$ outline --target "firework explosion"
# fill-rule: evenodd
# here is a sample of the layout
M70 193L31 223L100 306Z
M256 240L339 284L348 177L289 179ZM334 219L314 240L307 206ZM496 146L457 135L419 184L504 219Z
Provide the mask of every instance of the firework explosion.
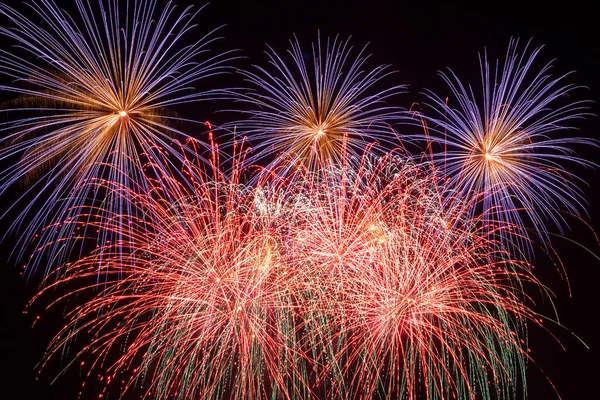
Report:
M327 398L421 398L434 399L455 396L459 398L490 398L491 393L500 398L509 398L513 395L526 358L516 333L522 329L524 320L533 316L512 289L522 279L529 279L526 266L508 258L477 226L476 221L466 220L460 210L445 203L442 186L429 172L406 164L390 154L376 161L375 166L363 161L359 170L339 170L321 177L319 185L310 189L295 212L297 218L287 253L295 271L301 271L304 288L303 312L312 351L320 367L318 381L331 386ZM482 381L489 382L485 387L478 387Z
M280 238L272 233L278 229L279 219L256 211L254 191L239 183L239 170L226 177L214 169L216 175L213 181L189 181L187 185L175 184L168 193L158 185L147 194L139 195L111 182L112 189L126 194L135 208L153 216L152 221L132 215L116 215L102 220L96 227L105 230L122 229L122 217L129 221L128 228L122 235L122 241L102 247L93 254L65 267L64 278L54 285L63 285L75 281L83 282L100 274L105 279L91 286L99 290L93 299L69 313L72 320L58 336L50 348L50 354L57 352L68 342L83 332L93 337L80 356L91 352L97 360L102 360L127 337L126 349L105 371L108 380L122 379L119 374L128 371L127 381L117 390L126 392L138 379L148 383L147 398L221 398L227 395L233 398L259 398L267 394L288 397L288 392L302 386L301 362L294 342L296 334L292 310L293 302L289 271L278 262L277 249ZM187 170L197 177L202 172ZM83 292L91 288L81 284ZM167 174L159 179L173 179ZM125 255L122 248L132 249ZM67 297L75 295L80 291L73 291Z
M14 44L10 51L0 52L0 73L12 80L12 85L2 85L2 89L22 96L3 110L15 116L0 125L0 132L6 132L5 144L0 151L0 160L14 163L0 174L0 194L23 178L29 186L21 201L25 203L24 209L12 225L14 229L27 220L23 235L25 243L49 222L67 220L78 213L78 207L88 201L114 203L114 209L126 208L127 204L91 191L87 181L105 179L128 186L145 186L144 163L159 164L164 161L163 151L181 159L182 147L173 147L172 136L187 136L175 126L185 120L169 110L172 106L214 97L215 90L191 90L193 85L225 70L226 55L205 56L213 40L212 33L187 43L197 12L188 7L178 13L172 4L162 9L156 7L156 1L146 0L125 6L114 0L100 1L96 9L88 2L76 2L79 20L75 20L53 2L46 0L28 4L38 19L32 20L4 4L0 4L0 15L9 21L10 26L0 28L0 36ZM74 231L57 228L43 231L46 236L55 235L66 240Z
M38 250L32 265L48 261L43 287L30 303L66 308L65 323L51 343L41 365L47 370L57 357L84 370L82 388L97 377L102 388L98 398L191 399L377 399L514 399L526 396L526 368L531 359L526 343L529 324L542 325L527 289L550 293L534 276L529 253L538 238L549 247L548 220L561 229L566 223L561 213L579 214L584 208L575 176L561 164L593 165L571 151L571 144L597 145L593 139L551 136L588 112L584 101L555 106L576 87L551 76L549 64L533 75L538 49L517 54L517 42L512 40L502 69L490 68L486 55L481 62L482 95L480 100L451 73L442 75L454 94L448 102L428 91L425 112L412 115L391 103L403 86L382 87L391 73L386 65L367 70L365 48L354 55L349 40L317 40L308 53L292 40L289 60L269 48L270 67L241 72L250 88L233 92L243 119L223 125L236 134L230 142L216 144L210 122L207 146L184 134L173 124L187 120L167 110L174 105L213 97L216 91L193 91L190 85L227 69L225 54L197 62L211 41L210 36L182 45L196 14L187 8L179 14L171 3L159 12L154 1L139 1L122 8L114 1L99 1L98 11L87 2L76 1L80 24L48 0L30 6L44 24L40 26L1 3L0 13L11 22L0 33L18 43L23 54L0 52L0 72L15 80L1 89L23 96L8 110L15 118L0 126L7 135L0 160L19 160L0 175L2 193L23 178L32 185L18 202L28 202L11 227L27 224L22 245L41 232L36 244ZM404 146L413 139L392 123L417 121L426 150L416 157ZM43 195L50 199L26 220Z
M365 47L354 56L349 40L334 39L322 44L320 38L307 54L298 41L290 41L291 49L287 52L291 63L269 47L269 69L255 66L255 71L242 71L251 88L238 94L238 100L249 107L239 110L249 118L228 124L248 137L255 147L254 160L274 159L270 164L292 171L299 166L305 166L313 170L329 164L337 165L344 162L343 157L348 154L361 157L365 145L377 140L398 145L389 125L401 119L403 115L400 108L386 104L387 100L403 92L404 86L380 87L393 72L386 66L364 69L368 58Z
M486 53L480 58L481 92L477 96L470 86L465 86L452 71L440 74L449 87L457 106L453 106L432 92L426 92L429 108L423 116L430 125L432 134L424 137L441 145L442 151L433 154L434 161L464 198L484 191L482 208L484 213L496 210L495 215L520 228L520 235L526 234L525 226L533 225L534 233L543 241L549 241L546 225L549 219L559 230L566 224L563 213L579 216L584 207L581 190L575 185L579 178L564 168L565 163L579 164L588 167L594 165L577 155L573 147L578 146L598 146L597 142L591 139L571 136L553 137L552 132L569 130L573 121L589 114L587 107L589 102L567 100L569 94L580 87L565 83L567 74L556 78L551 75L552 64L548 63L537 72L534 65L541 48L530 50L529 43L519 54L518 40L511 40L502 68L490 66ZM527 241L516 239L519 245L527 245ZM516 238L506 237L507 243Z
M99 368L107 381L120 381L119 392L143 386L145 398L344 398L396 397L438 399L454 394L461 398L510 398L517 392L528 356L520 341L526 321L535 315L525 304L518 290L523 279L536 283L524 263L513 260L472 221L444 203L440 187L431 174L390 154L374 162L364 158L359 169L322 170L319 180L298 172L294 180L249 187L240 183L239 162L228 177L214 168L215 181L191 181L169 192L158 187L147 194L126 193L133 206L153 215L151 224L133 214L103 219L93 227L104 230L122 229L121 218L130 221L122 241L110 244L53 274L66 277L48 285L41 294L69 285L80 288L65 295L57 304L94 289L94 298L68 313L69 322L50 347L50 357L82 335L93 338L76 357L96 359L89 368ZM88 284L100 274L105 280ZM204 175L194 170L189 176Z

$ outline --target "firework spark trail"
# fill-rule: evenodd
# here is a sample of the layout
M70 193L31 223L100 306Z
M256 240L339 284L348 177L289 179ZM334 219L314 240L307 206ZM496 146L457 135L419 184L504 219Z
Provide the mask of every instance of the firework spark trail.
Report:
M398 145L397 139L390 125L404 118L400 108L386 104L387 100L396 96L404 91L404 86L398 85L380 88L393 72L386 65L367 70L366 64L369 57L362 48L355 56L349 40L336 38L322 43L320 37L309 53L304 52L298 40L290 41L291 49L287 52L292 63L269 47L269 68L256 66L254 71L241 71L251 88L235 95L241 104L248 107L237 110L247 115L246 119L226 124L240 134L247 135L255 150L254 161L269 160L272 168L283 167L283 171L292 171L299 166L306 166L314 171L323 165L342 163L345 151L359 157L363 153L365 145L377 141Z
M424 389L428 399L456 393L474 398L479 394L489 398L488 381L492 375L495 389L506 399L514 393L526 357L518 341L526 318L534 316L512 291L511 280L531 279L524 272L520 275L502 265L514 263L499 256L495 247L469 225L461 230L454 211L441 209L435 184L420 177L418 168L370 166L364 161L365 169L321 172L324 178L288 181L284 191L261 188L256 193L234 180L195 184L193 192L183 190L155 201L141 194L139 204L150 213L158 215L148 233L147 221L132 220L130 238L125 248L139 249L124 261L119 242L101 250L102 273L126 275L103 288L94 300L72 311L72 323L59 335L49 354L57 352L78 333L90 329L96 338L87 348L101 361L123 337L134 337L109 373L130 366L138 354L144 354L143 368L135 368L134 379L144 376L151 384L147 396L187 398L201 392L211 399L230 392L229 380L237 382L234 398L266 398L269 393L304 398L321 389L341 398L404 394L414 399ZM95 255L71 265L61 284L98 276L99 261ZM113 318L119 328L103 332ZM393 179L387 183L385 175L393 171Z
M123 381L117 391L142 390L145 398L299 398L359 398L396 397L438 399L453 395L463 398L513 398L524 382L523 373L528 356L520 340L525 334L525 322L535 317L519 290L524 281L539 284L530 276L527 263L512 260L479 224L444 196L444 187L432 172L406 161L406 155L393 152L382 158L365 155L356 170L353 164L317 172L301 167L295 175L247 186L239 180L245 175L244 152L237 149L227 175L215 167L210 172L188 161L190 180L179 184L167 170L160 178L174 182L144 193L107 183L145 212L111 216L106 211L94 225L108 231L127 226L121 241L102 246L94 254L58 269L59 281L49 284L39 296L70 285L77 287L52 304L91 292L93 297L68 313L67 324L48 349L48 360L80 337L91 338L73 360L92 358L89 371L101 370L108 381ZM216 146L211 161L213 166L220 165ZM98 283L98 274L108 278Z
M116 209L128 207L126 199L106 198L91 189L90 181L106 179L123 185L149 188L143 166L164 163L164 152L182 160L182 148L173 145L172 137L188 137L175 126L189 121L174 114L169 108L180 104L215 98L219 90L190 90L198 83L226 71L230 53L209 55L209 46L217 39L212 32L193 41L188 40L199 11L188 7L179 12L170 2L163 10L152 0L125 3L114 0L99 1L96 9L87 1L75 1L79 17L78 21L49 0L27 4L37 19L30 19L4 4L0 4L0 15L9 21L0 28L0 35L16 44L12 50L0 50L0 73L13 81L0 89L22 97L4 110L15 117L9 121L0 123L0 132L5 134L5 146L0 149L0 160L12 164L0 173L0 194L24 179L29 182L29 188L11 208L23 203L24 207L12 225L12 231L24 224L20 249L49 222L58 222L55 228L42 233L41 242L70 237L74 233L59 223L79 213L78 207L89 201L113 202Z
M483 206L483 215L493 209L496 216L524 231L527 224L533 225L534 235L546 244L549 239L547 227L549 221L561 230L567 223L562 213L578 216L585 208L581 190L576 186L581 179L564 168L564 164L578 164L589 168L595 164L577 155L574 146L598 146L598 142L588 138L569 136L554 137L558 132L570 129L573 122L588 115L588 102L569 100L568 96L579 87L565 82L568 74L553 78L551 62L537 70L535 64L541 48L530 50L529 42L519 54L518 41L511 39L503 65L490 66L486 53L480 58L481 92L477 93L469 86L465 86L452 71L440 73L453 95L449 102L430 91L425 92L428 102L423 116L432 133L421 136L422 140L439 143L442 149L433 153L433 160L457 190L466 198L476 193L485 193L482 203L472 208ZM504 238L506 243L516 240L518 249L530 248L530 242L509 236Z

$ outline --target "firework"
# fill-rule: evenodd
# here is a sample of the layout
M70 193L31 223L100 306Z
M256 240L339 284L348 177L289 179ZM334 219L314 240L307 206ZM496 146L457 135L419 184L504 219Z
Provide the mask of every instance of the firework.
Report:
M380 66L370 69L365 68L368 58L365 47L355 55L349 41L336 38L322 43L320 39L312 47L310 52L305 51L297 40L291 42L291 47L286 58L269 47L269 68L256 66L254 70L241 72L251 88L237 95L238 100L247 107L240 109L248 118L228 124L236 129L237 133L248 136L254 147L253 160L270 160L272 167L279 166L285 172L304 165L312 170L341 163L347 154L360 157L366 145L376 141L397 144L396 136L390 125L400 120L403 114L399 108L385 103L388 99L402 92L404 86L381 86L393 72L386 66Z
M148 189L144 167L161 168L167 152L180 160L183 147L173 146L172 137L186 135L176 127L187 121L168 109L173 106L215 97L215 90L190 90L201 81L225 71L228 54L206 55L214 38L213 32L194 40L188 40L198 12L189 7L179 11L170 3L163 9L156 7L156 1L146 0L135 2L99 1L96 8L86 1L75 1L78 17L73 17L52 1L45 0L27 4L37 19L31 19L1 3L0 14L10 22L0 28L0 36L16 45L0 52L0 73L11 80L11 84L0 86L2 90L22 96L3 109L13 117L0 125L0 132L5 133L5 145L0 151L0 160L12 164L0 173L0 194L16 183L25 180L28 187L18 203L26 204L11 228L25 224L22 242L26 244L48 221L58 221L53 229L44 230L41 242L72 236L74 231L65 231L61 224L79 212L78 207L88 201L110 203L117 209L127 207L127 202L105 197L92 189L91 181L105 179L131 187L133 182Z
M490 66L486 53L480 58L481 80L480 94L463 84L452 71L441 74L453 94L448 103L432 92L426 92L428 106L423 116L431 129L431 136L425 134L424 139L440 144L440 151L434 150L433 160L459 193L465 197L484 192L483 201L472 208L481 207L486 219L499 218L521 229L517 234L505 237L506 242L515 241L521 249L530 245L529 241L519 239L518 235L526 235L525 226L531 225L536 236L544 242L549 240L547 226L549 220L561 230L566 223L563 213L579 216L584 207L581 190L576 185L580 179L564 168L564 164L593 165L575 153L574 146L597 146L597 142L591 139L557 134L568 130L575 120L583 118L587 113L587 101L571 101L568 96L579 87L565 82L568 75L552 77L550 62L538 70L535 64L541 48L530 50L529 44L519 53L518 40L511 40L502 68Z
M76 307L68 316L72 321L57 337L49 349L50 355L60 352L63 346L82 335L91 338L77 358L91 358L90 370L100 369L108 382L123 382L114 387L106 386L106 392L140 391L145 398L236 398L240 399L310 397L310 388L303 381L306 375L302 355L298 353L296 324L290 277L278 257L281 235L277 235L279 219L264 212L259 194L239 182L239 164L235 164L230 176L213 169L214 180L190 180L185 183L173 183L167 191L163 183L147 194L126 193L133 207L142 210L146 218L136 217L142 213L109 216L105 211L96 226L103 230L121 230L122 240L102 247L91 255L66 266L56 274L65 277L45 290L76 282L79 288L65 297L97 291L92 300ZM190 160L189 176L204 176L204 171L194 171ZM113 189L123 193L126 188L111 183ZM159 179L173 180L172 175L166 174ZM122 219L130 221L124 231ZM95 283L86 286L87 279L94 279ZM218 162L215 152L211 161ZM104 278L98 284L98 274Z
M525 304L520 289L525 282L536 284L526 263L513 260L487 231L476 227L480 224L461 212L466 208L448 199L443 186L429 171L402 161L390 155L373 165L367 162L361 168L326 173L312 190L296 213L299 222L294 224L286 253L295 273L302 275L306 337L312 352L318 381L329 398L507 398L514 398L522 383L527 356L521 340L525 333L525 322L535 315Z

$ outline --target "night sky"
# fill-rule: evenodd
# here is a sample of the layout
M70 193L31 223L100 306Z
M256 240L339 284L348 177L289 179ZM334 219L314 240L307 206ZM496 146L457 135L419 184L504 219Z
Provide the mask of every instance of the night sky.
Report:
M264 51L267 43L280 53L285 52L294 33L307 50L319 31L322 37L340 35L343 39L350 35L356 48L369 43L368 52L374 54L368 65L391 64L397 72L391 80L399 84L409 84L408 93L396 100L405 108L424 99L419 93L425 87L442 95L449 94L437 71L450 66L464 82L479 83L478 53L486 47L491 58L503 58L510 38L519 37L523 44L532 37L534 46L545 45L540 57L543 62L555 59L555 74L576 71L567 81L588 87L573 93L577 100L592 99L591 111L597 115L600 111L600 46L594 37L598 30L598 14L588 2L568 1L555 8L548 2L533 5L526 2L480 2L481 6L450 5L445 2L359 1L233 1L217 0L207 6L197 19L200 34L225 23L219 34L225 37L214 48L218 50L239 49L239 55L246 57L235 62L239 69L266 62ZM563 280L557 268L540 255L534 262L536 276L555 293L554 304L563 327L546 323L547 331L533 327L529 336L531 353L538 366L531 363L528 369L529 399L558 399L546 376L551 380L564 400L600 398L596 395L600 374L600 334L596 328L599 306L600 261L581 248L586 247L600 256L600 246L595 240L593 231L600 232L600 169L596 170L573 170L590 184L585 190L592 230L574 219L566 236L582 247L556 237L553 243L568 275L569 281ZM51 384L60 367L60 362L37 378L35 367L50 339L60 325L60 313L45 315L39 306L43 321L31 328L36 314L23 315L25 304L36 291L38 277L26 282L20 275L22 263L7 260L14 241L10 236L0 244L0 306L0 359L3 372L0 376L0 399L28 399L65 400L76 399L82 381L76 367ZM178 110L183 114L218 124L228 121L228 114L213 113L215 106L197 105ZM575 134L600 139L600 122L598 116L576 123L581 130ZM539 313L553 316L553 305L532 292ZM599 149L583 149L581 155L600 163ZM240 85L240 77L233 75L214 84ZM2 211L13 201L5 195L0 201ZM87 391L82 399L96 398L95 393ZM17 1L4 1L24 11ZM193 0L176 0L176 4L187 5ZM62 0L66 8L72 8L72 0ZM0 221L3 232L9 221ZM1 93L2 101L9 99L8 94ZM586 348L577 338L581 338L591 349ZM0 43L3 49L8 49L8 43Z

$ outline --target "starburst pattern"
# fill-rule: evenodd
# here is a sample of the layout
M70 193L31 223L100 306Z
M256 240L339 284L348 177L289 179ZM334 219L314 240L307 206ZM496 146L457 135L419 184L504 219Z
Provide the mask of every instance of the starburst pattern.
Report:
M68 219L87 201L110 202L114 201L90 190L89 180L104 179L129 186L132 181L143 187L146 180L145 163L151 166L165 161L164 152L181 159L183 148L174 146L172 137L187 137L178 127L186 120L168 109L173 106L215 97L217 90L190 89L205 79L225 71L228 54L207 55L209 47L215 39L212 32L192 41L188 39L198 12L189 7L178 12L172 3L160 9L155 1L145 0L134 3L111 0L99 2L96 9L88 2L76 1L79 20L73 18L50 0L27 4L37 19L31 19L1 3L0 14L10 22L0 29L0 35L15 44L14 51L1 50L0 57L0 73L13 81L0 89L22 96L3 110L15 117L0 125L0 132L7 133L4 146L0 151L0 160L14 163L0 173L0 193L24 179L30 183L27 191L16 204L25 203L23 210L13 224L13 229L24 222L23 243L27 243L46 223ZM43 233L67 238L74 233L56 228ZM127 207L127 201L119 201L114 208Z
M312 170L341 163L346 151L360 158L366 145L376 141L399 144L391 125L404 117L400 108L387 104L387 100L401 93L405 89L403 85L382 86L392 73L388 66L367 67L366 47L355 54L349 40L329 39L323 44L320 37L307 53L297 40L290 42L291 46L286 58L269 47L269 68L256 66L255 69L241 72L251 87L238 95L237 99L247 107L239 109L248 118L228 124L240 134L247 135L255 150L254 160L272 160L271 167L280 166L285 172L299 166L306 166Z
M511 40L502 68L491 66L486 54L480 59L481 79L481 92L477 93L469 86L465 86L452 71L440 74L451 90L452 98L447 102L432 92L426 92L429 107L422 115L431 129L431 134L422 138L440 143L441 150L433 153L434 160L459 193L466 197L483 192L482 210L484 215L493 214L520 228L519 232L505 240L518 242L520 247L529 247L530 242L517 238L525 233L525 227L531 225L537 237L545 242L549 239L547 225L549 220L560 229L566 224L562 212L578 216L585 208L577 176L565 168L565 164L576 164L589 167L592 163L577 155L575 148L583 146L598 146L593 139L571 136L568 131L574 121L588 115L588 102L570 100L569 96L580 87L567 83L567 75L555 77L551 75L551 63L544 65L539 70L534 66L541 48L530 50L529 44L519 53L518 40Z

